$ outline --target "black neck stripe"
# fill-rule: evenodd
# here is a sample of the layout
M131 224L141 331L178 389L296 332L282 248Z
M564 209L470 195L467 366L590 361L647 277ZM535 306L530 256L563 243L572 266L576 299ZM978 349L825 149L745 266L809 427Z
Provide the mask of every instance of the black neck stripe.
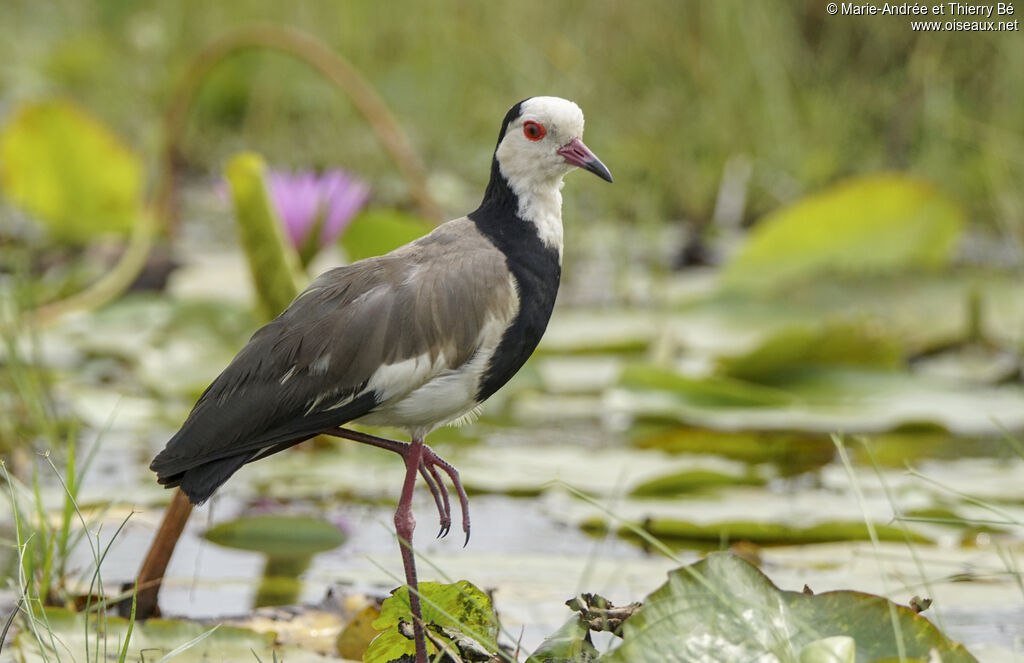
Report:
M507 382L523 365L537 346L550 318L559 286L561 269L558 249L545 245L538 235L536 226L518 216L519 200L500 171L496 153L492 161L491 176L479 208L468 215L478 228L505 256L507 266L516 282L519 300L519 312L503 335L478 386L477 400L482 402ZM509 124L520 116L522 101L509 110L503 121L498 139L498 146L505 136Z

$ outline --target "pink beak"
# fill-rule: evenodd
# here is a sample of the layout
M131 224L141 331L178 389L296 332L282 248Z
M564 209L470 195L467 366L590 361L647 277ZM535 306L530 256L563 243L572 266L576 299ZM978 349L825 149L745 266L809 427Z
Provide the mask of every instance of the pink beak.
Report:
M595 154L578 138L575 138L568 143L557 149L557 153L564 157L566 162L589 171L609 182L613 181L611 173Z

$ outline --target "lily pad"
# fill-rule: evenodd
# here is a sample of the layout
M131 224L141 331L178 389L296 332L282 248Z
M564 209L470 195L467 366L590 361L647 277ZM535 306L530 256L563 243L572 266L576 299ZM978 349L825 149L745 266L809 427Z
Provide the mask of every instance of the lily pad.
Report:
M247 516L233 521L220 523L206 531L205 536L208 540L226 547L261 552L271 557L304 557L338 547L346 540L345 534L336 526L320 518L304 516L270 515Z
M619 383L626 388L665 390L693 405L719 407L776 407L792 404L795 400L793 395L779 390L728 377L691 378L669 369L649 364L631 364L624 369Z
M770 214L757 225L741 250L726 267L722 275L722 284L730 288L764 291L819 275L842 275L887 274L916 270L934 270L946 264L964 225L964 212L938 188L926 182L902 175L888 174L852 178L816 195L810 196Z
M978 663L962 646L949 640L925 617L881 597L852 591L840 591L814 595L780 590L758 569L731 554L713 553L698 563L669 573L669 581L645 599L643 607L623 624L623 643L601 659L609 663L643 660L649 662L769 660L796 662L805 648L828 637L845 636L853 639L856 651L855 661L864 663L893 658L928 661L934 650L944 663Z
M719 364L722 373L729 377L761 383L770 382L772 377L801 366L816 365L847 365L896 369L900 365L903 353L900 346L893 337L886 335L880 325L847 321L833 321L822 324L795 324L778 331L747 352L739 355L720 359Z
M353 261L384 254L424 235L434 228L433 224L423 218L395 210L385 209L367 210L356 216L346 229L341 238L341 244L349 260Z
M835 447L829 436L786 432L720 431L678 426L657 426L636 431L631 441L634 446L643 449L657 449L675 454L711 453L753 464L772 462L786 474L793 474L823 466L834 459Z
M724 543L742 541L766 545L843 541L870 540L869 529L863 521L843 521L825 522L803 527L780 523L735 520L708 524L697 524L686 520L653 518L643 523L641 528L663 541ZM874 523L874 529L879 541L906 541L908 537L913 541L921 543L928 542L927 538L896 526L883 523ZM631 529L621 528L620 535L633 535Z
M766 483L765 478L750 472L738 476L731 474L706 470L693 470L689 471L675 472L644 481L638 484L631 490L630 495L636 497L656 496L658 497L679 495L723 487L739 485L762 485Z
M273 633L258 633L247 629L227 626L216 627L188 621L153 619L131 625L127 619L107 615L98 626L96 616L91 616L87 624L85 615L60 608L49 608L37 615L43 622L36 625L43 642L38 641L31 630L21 630L13 640L12 651L22 663L41 663L47 661L62 660L70 654L70 660L94 660L98 652L108 651L114 658L131 632L126 661L154 661L188 643L195 643L174 656L175 663L204 663L209 661L252 660L254 651L264 660L272 660L275 638Z
M555 316L544 335L537 351L544 353L580 354L585 353L631 353L644 350L659 334L659 317L648 312L635 311L608 313L589 311L564 311Z
M838 541L870 541L869 529L863 521L833 521L804 526L796 526L778 522L731 520L704 524L681 519L653 517L639 523L621 526L615 532L622 538L632 540L638 539L637 528L668 544L676 545L711 544L716 547L742 541L762 545L782 545L820 543ZM929 542L928 537L885 523L874 523L873 527L879 540L901 542L909 540L919 543ZM591 534L604 535L608 530L608 523L601 517L591 517L581 523L581 528Z
M695 401L687 391L639 389L631 388L609 390L606 405L612 413L654 422L672 422L721 430L796 430L825 433L840 431L851 433L873 433L920 425L945 429L960 435L999 435L1002 431L1024 429L1024 389L1017 385L981 386L893 371L841 366L810 366L791 371L773 380L772 388L778 392L790 394L793 400L789 406L764 407L716 406L710 403Z

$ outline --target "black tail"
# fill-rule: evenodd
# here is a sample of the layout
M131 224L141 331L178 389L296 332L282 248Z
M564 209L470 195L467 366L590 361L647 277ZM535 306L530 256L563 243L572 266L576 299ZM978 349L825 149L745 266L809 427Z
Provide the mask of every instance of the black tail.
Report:
M193 505L199 506L206 502L214 492L245 464L256 461L289 448L310 439L313 435L307 435L302 437L275 444L255 453L249 452L212 461L172 474L161 474L158 467L159 455L150 467L158 473L158 483L168 488L179 487L186 494Z
M160 479L160 483L168 487L179 485L182 490L188 497L191 503L198 506L206 502L219 487L224 483L252 457L250 453L217 460L191 469L166 480Z
M361 395L342 407L323 412L293 417L282 425L244 436L237 433L239 426L228 426L225 421L203 417L204 411L198 404L183 426L150 464L150 469L155 472L159 483L168 488L179 486L193 505L200 505L210 498L214 492L244 465L290 448L323 432L342 425L369 412L376 404L374 392ZM214 457L218 452L226 455Z

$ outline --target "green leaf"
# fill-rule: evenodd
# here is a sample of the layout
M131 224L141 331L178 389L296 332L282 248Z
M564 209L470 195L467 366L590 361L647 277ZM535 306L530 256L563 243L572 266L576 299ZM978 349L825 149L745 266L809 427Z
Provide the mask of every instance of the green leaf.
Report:
M848 636L833 636L812 642L801 649L799 656L799 663L856 663L856 642Z
M681 542L706 542L717 543L743 541L764 545L769 545L866 540L870 539L868 527L863 521L835 521L818 523L806 526L797 526L785 523L737 520L701 524L679 519L652 517L642 522L642 529L662 540ZM906 541L908 537L913 541L921 543L930 541L926 537L898 526L875 522L874 528L879 541ZM633 529L623 526L618 532L625 537L635 536Z
M209 540L225 547L261 552L271 557L305 557L335 548L345 542L346 536L337 526L320 518L304 516L269 515L245 517L218 524L207 531L204 536Z
M988 386L955 382L929 376L894 371L835 365L801 367L773 377L772 390L792 395L792 404L769 407L747 407L694 402L686 394L667 390L623 389L616 404L621 411L639 419L662 422L674 421L689 426L718 429L779 430L829 433L838 430L850 432L880 432L908 426L941 427L957 435L999 435L1001 430L1013 430L1024 421L1024 389L1015 384Z
M722 407L762 407L783 406L791 404L794 400L793 396L786 392L726 377L690 378L658 365L637 363L628 365L623 371L620 378L620 385L626 388L669 391L686 403L697 406Z
M420 217L389 209L377 209L366 211L356 216L351 222L340 239L349 260L354 261L387 253L430 232L434 225Z
M834 458L835 450L834 444L828 436L785 432L722 431L675 426L666 428L659 427L646 431L640 430L632 441L633 446L643 449L657 449L676 454L701 454L712 450L718 455L752 464L772 462L784 468L791 468L793 474L819 467L828 463Z
M930 651L936 651L944 663L978 663L962 646L949 640L929 621L908 607L897 605L881 597L858 592L839 591L813 595L780 590L756 568L734 555L715 552L696 564L670 572L668 582L645 599L643 607L623 624L623 643L601 659L607 663L705 661L750 661L770 658L784 662L819 661L822 648L840 643L823 639L843 635L855 641L855 662L865 663L902 655L907 659L931 660ZM834 650L838 653L849 650L844 646Z
M527 660L526 663L588 663L599 659L599 654L591 642L589 635L589 627L578 616L572 618L550 636L546 638Z
M242 153L232 158L226 169L226 176L231 189L240 240L248 259L251 274L258 297L258 306L263 320L271 320L288 306L298 293L297 278L299 273L298 258L284 238L282 227L269 201L264 182L266 167L261 157L251 153Z
M901 364L902 349L895 339L882 333L881 326L849 321L833 321L822 324L795 324L778 331L744 354L719 360L719 365L725 376L756 382L769 382L771 378L800 366L817 365L850 365L895 368Z
M678 472L674 472L639 483L628 493L632 497L658 497L675 496L693 493L715 488L743 485L764 485L766 480L751 473L744 475L739 475L709 470L689 470Z
M156 661L173 653L173 663L196 663L210 661L232 661L253 660L254 651L264 660L271 660L275 641L274 633L258 633L252 630L228 626L217 627L211 634L211 625L177 620L151 619L131 625L127 619L107 615L102 618L102 627L98 628L96 615L87 616L60 608L46 608L43 614L35 615L46 621L36 624L43 643L36 639L32 629L24 629L13 639L12 652L21 663L39 663L57 660L93 660L98 651L118 652L131 631L131 640L124 660L132 662ZM56 652L50 648L52 642L60 643Z
M83 242L99 235L111 233L127 234L141 213L143 182L142 164L139 156L97 120L69 102L49 100L21 105L0 133L0 190L16 205L21 207L47 225L52 237L60 241Z
M964 225L964 212L937 188L928 183L904 175L886 174L853 178L770 214L755 227L743 247L726 267L722 275L722 284L728 288L766 290L825 274L841 275L888 274L917 269L933 270L946 265Z
M489 598L485 593L467 581L462 580L452 584L425 582L420 583L420 594L424 622L460 632L476 641L489 652L497 652L498 623ZM390 663L415 653L414 643L397 631L400 620L411 622L408 588L404 586L395 590L392 595L383 602L380 615L373 623L373 627L382 632L370 645L363 657L364 663ZM427 641L428 654L436 652L434 645Z

